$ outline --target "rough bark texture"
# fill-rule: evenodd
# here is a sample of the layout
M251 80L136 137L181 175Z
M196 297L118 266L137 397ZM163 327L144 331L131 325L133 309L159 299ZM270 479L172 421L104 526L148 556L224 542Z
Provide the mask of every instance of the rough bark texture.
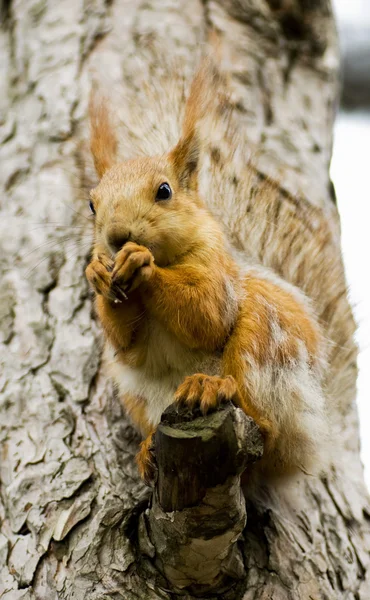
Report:
M336 599L369 600L370 508L359 459L357 416L355 407L356 351L340 256L339 223L328 173L337 89L338 51L330 5L324 0L314 2L250 0L203 1L77 0L3 0L1 7L0 56L1 292L0 301L1 362L0 383L1 398L0 597L9 600L171 598L154 571L155 555L143 566L136 543L137 505L147 494L133 463L138 441L101 369L99 328L92 317L91 300L83 274L91 241L79 154L84 127L91 70L107 73L135 102L125 104L126 120L134 119L148 77L161 78L164 68L153 48L154 41L162 44L187 78L212 28L217 30L219 58L229 75L240 138L234 163L221 158L236 142L226 136L208 148L214 169L213 188L203 185L203 195L222 220L236 245L302 288L311 297L332 345L326 393L338 409L332 417L333 465L326 477L317 480L309 475L264 488L247 509L249 519L240 542L246 576L236 593L241 599ZM268 175L280 181L275 194L264 194L261 182ZM223 185L226 180L234 187L235 204L231 210ZM254 146L255 172L246 165L246 154Z
M148 554L173 589L180 593L185 590L198 596L213 592L235 598L235 587L245 577L241 549L238 542L247 520L245 500L240 483L240 475L244 472L247 478L249 467L263 455L263 439L254 421L239 409L227 404L215 412L204 417L199 410L194 412L173 403L164 413L155 435L155 453L158 475L150 508L142 515L139 531L139 544L143 557Z

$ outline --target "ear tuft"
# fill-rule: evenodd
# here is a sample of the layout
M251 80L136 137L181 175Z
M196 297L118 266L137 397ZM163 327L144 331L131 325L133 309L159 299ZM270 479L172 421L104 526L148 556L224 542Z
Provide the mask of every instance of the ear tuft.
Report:
M96 90L93 88L90 95L89 110L90 123L91 133L90 148L93 156L95 168L100 179L106 171L114 165L117 159L117 153L118 143L110 118L108 103L106 98L99 96Z
M174 149L170 152L170 159L173 165L181 187L195 190L197 187L197 180L198 166L200 154L200 141L198 133L193 129L186 137L182 137Z
M199 124L208 114L218 95L220 80L220 75L214 63L210 57L206 57L202 61L194 77L191 85L189 95L185 107L185 112L182 130L182 136L177 144L170 154L170 158L172 161L180 183L184 187L191 189L196 189L198 169L201 147L201 140L199 132Z

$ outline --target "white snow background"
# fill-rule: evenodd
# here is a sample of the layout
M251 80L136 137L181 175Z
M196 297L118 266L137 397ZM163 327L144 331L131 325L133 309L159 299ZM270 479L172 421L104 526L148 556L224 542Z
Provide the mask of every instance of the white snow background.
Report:
M365 480L370 490L370 393L370 221L370 171L370 112L342 112L338 116L335 128L335 132L331 174L336 190L342 230L342 247L351 301L358 326L357 339L360 349L358 364L359 370L357 402L360 420L361 454L365 469ZM364 22L370 25L370 0L334 0L334 8L336 12L339 32L341 36L344 26L350 24L361 27Z

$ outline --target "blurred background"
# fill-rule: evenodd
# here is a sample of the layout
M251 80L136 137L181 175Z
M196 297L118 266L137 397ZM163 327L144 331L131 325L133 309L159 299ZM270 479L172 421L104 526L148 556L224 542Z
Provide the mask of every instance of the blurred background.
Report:
M358 390L358 405L360 420L362 451L366 482L370 490L370 305L370 182L367 178L370 173L370 0L333 0L341 44L343 66L341 107L336 122L331 174L336 190L339 210L341 215L343 253L349 287L350 297L358 325L357 340L360 348Z

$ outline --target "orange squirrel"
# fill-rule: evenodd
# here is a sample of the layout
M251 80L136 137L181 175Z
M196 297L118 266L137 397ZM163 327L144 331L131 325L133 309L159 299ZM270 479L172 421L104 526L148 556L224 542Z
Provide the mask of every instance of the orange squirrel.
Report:
M86 270L87 279L96 292L96 309L104 330L112 374L127 412L145 438L137 458L141 476L148 481L152 476L151 437L165 408L175 400L192 405L199 404L203 414L229 399L257 422L265 438L265 454L258 468L265 473L288 473L298 469L309 471L320 462L320 447L326 435L325 403L321 383L325 362L325 348L323 336L307 299L300 291L260 265L245 265L228 243L221 226L209 212L198 193L198 175L201 147L197 124L204 114L212 76L208 65L203 64L193 80L186 106L181 138L173 149L163 155L119 162L117 156L118 142L105 105L92 100L90 107L91 129L91 149L100 182L92 192L90 206L95 216L95 241L92 260Z

